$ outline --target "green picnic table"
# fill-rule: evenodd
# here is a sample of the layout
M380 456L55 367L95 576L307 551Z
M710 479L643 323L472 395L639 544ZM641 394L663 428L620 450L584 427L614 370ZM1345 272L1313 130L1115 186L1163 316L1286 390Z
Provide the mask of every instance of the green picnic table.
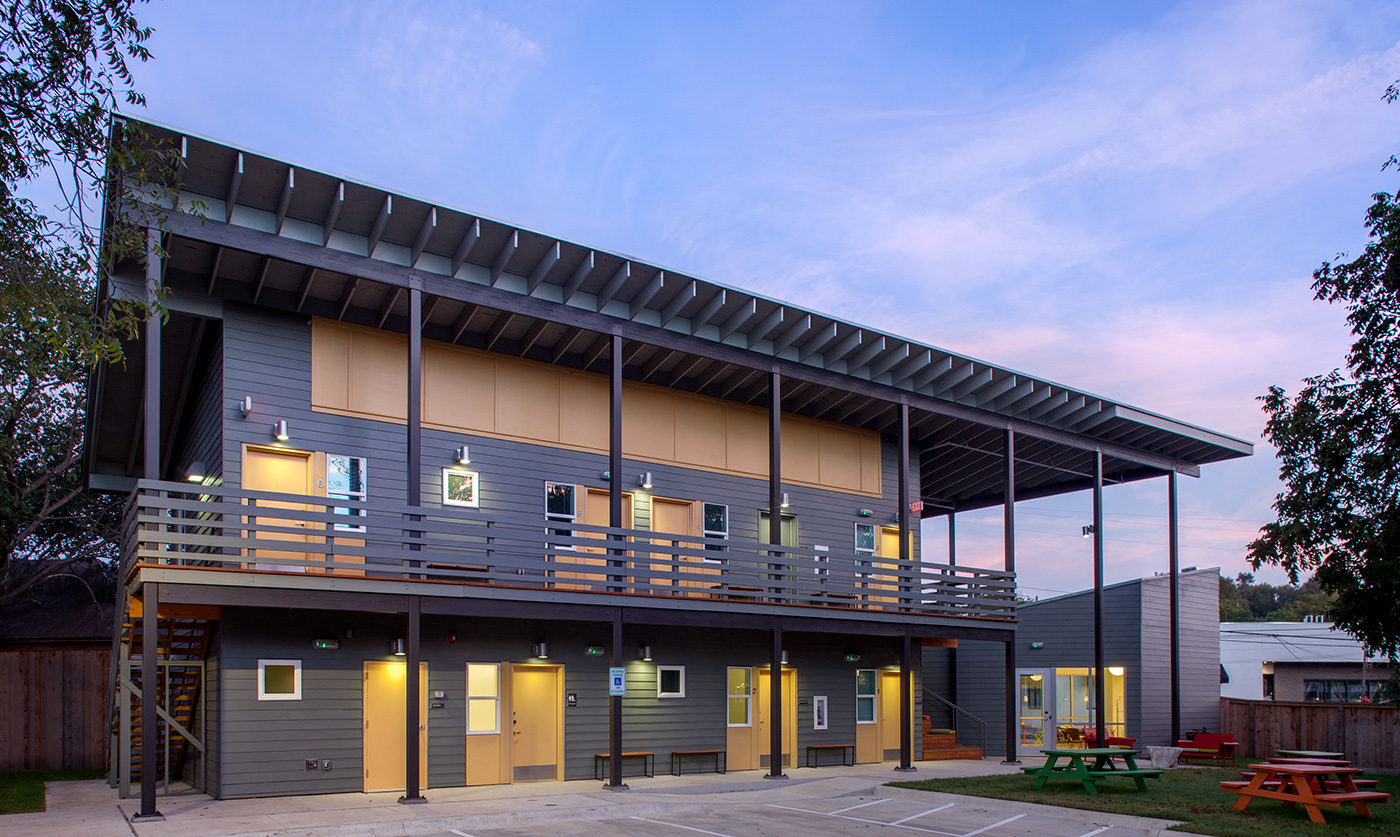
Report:
M1147 791L1146 778L1155 778L1161 776L1161 771L1154 769L1138 769L1134 759L1139 750L1116 748L1046 749L1040 751L1047 756L1045 764L1038 767L1023 767L1022 771L1036 776L1034 788L1042 788L1050 777L1072 778L1082 782L1088 793L1097 793L1095 783L1102 779L1114 777L1132 778L1139 791ZM1115 766L1115 760L1122 760L1123 767Z
M1340 752L1323 751L1289 750L1279 749L1275 751L1276 756L1290 758L1324 759L1345 760L1345 754Z

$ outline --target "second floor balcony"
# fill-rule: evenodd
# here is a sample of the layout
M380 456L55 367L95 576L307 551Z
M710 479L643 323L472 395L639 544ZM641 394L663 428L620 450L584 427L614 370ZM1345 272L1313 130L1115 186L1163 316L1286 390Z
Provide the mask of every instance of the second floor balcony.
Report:
M219 570L256 575L259 587L297 587L332 578L422 583L421 594L508 598L523 602L606 602L602 597L621 597L627 604L703 610L739 607L854 619L977 617L1000 621L1014 618L1014 574L1002 571L802 547L601 526L537 517L504 517L463 509L275 493L174 482L140 481L128 507L123 555L123 579L141 566Z

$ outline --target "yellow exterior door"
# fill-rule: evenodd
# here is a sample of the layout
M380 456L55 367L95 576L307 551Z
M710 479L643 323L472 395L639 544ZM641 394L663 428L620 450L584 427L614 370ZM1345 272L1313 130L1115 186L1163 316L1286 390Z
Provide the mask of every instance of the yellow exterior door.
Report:
M653 583L662 586L678 586L685 589L685 594L692 596L708 596L711 585L719 581L695 576L720 576L720 568L715 565L706 565L699 555L678 555L668 552L658 552L652 565L654 572L678 572L687 575L676 583L669 579L654 579ZM678 536L696 535L699 530L696 524L696 503L659 497L652 497L652 531ZM699 545L682 537L654 538L653 543L663 547L699 550Z
M512 667L511 703L512 779L517 782L559 779L563 740L560 666L517 665Z
M310 453L248 446L244 448L243 471L243 487L248 490L289 494L314 495ZM303 551L259 548L247 550L249 568L295 572L306 572L309 568L303 565L277 563L281 561L304 561L318 557ZM254 524L282 529L311 529L307 522L284 518L263 517L250 519ZM305 544L311 541L310 534L274 533L259 533L255 536L260 540L283 541ZM262 500L259 505L268 508L308 511L309 507L304 504Z
M880 672L879 707L881 754L883 761L899 760L900 754L900 679L899 672L884 671Z
M771 677L769 669L755 669L757 676L756 705L753 710L757 721L755 726L760 767L769 767L771 763ZM796 669L783 669L781 674L783 690L783 766L791 766L796 744Z
M726 762L728 770L741 770L757 768L757 750L754 719L754 701L753 669L746 667L727 667L726 746Z
M363 697L363 742L364 788L366 792L405 790L406 743L405 739L407 666L405 662L385 661L365 661ZM426 720L428 716L427 663L420 663L419 682L420 689L419 766L420 790L427 784L427 747Z
M868 588L873 591L889 591L897 594L898 586L897 561L899 557L899 528L881 527L879 535L880 539L878 557L875 563L876 572L872 574ZM884 605L897 603L897 595L883 595L873 594L868 597L868 601Z
M556 589L585 590L605 590L606 585L606 563L607 547L581 547L573 554L563 551L556 554L554 559L556 564L573 566L579 569L559 569L554 572ZM610 527L610 491L588 488L584 494L580 516L581 523L592 526ZM622 497L622 528L632 528L632 494L624 493ZM605 536L597 533L579 532L580 537L604 540Z

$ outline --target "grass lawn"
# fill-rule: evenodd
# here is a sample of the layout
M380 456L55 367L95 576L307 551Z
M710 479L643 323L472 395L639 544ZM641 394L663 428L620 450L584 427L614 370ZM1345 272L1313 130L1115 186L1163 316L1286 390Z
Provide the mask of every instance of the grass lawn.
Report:
M1367 775L1380 781L1377 790L1392 794L1392 803L1370 805L1375 819L1360 817L1349 803L1338 809L1322 808L1328 825L1312 825L1302 807L1284 808L1281 802L1257 798L1243 813L1231 809L1238 796L1220 790L1218 782L1240 779L1238 768L1190 767L1164 771L1159 779L1148 779L1148 793L1138 792L1129 780L1099 782L1097 795L1089 795L1077 780L1053 778L1040 790L1033 788L1034 777L1023 774L941 779L891 783L897 787L987 797L1185 822L1174 830L1224 837L1315 837L1324 834L1346 837L1353 835L1400 834L1400 775ZM1250 760L1239 759L1242 770Z
M45 810L44 782L102 779L106 773L100 769L79 769L72 770L0 772L0 815L22 813L41 812Z

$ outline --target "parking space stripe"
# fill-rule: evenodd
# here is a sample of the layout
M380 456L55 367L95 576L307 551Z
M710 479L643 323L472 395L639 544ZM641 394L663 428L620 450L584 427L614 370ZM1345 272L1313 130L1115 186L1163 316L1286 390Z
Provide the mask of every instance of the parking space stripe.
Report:
M731 837L731 835L726 835L721 833L709 831L689 826L649 819L637 816L633 816L629 818L656 824L664 825L676 828L683 829L717 837Z
M1025 814L1020 814L1001 821L967 833L961 837L970 837L1010 823L1020 819L1026 816Z
M1109 825L1098 828L1083 835L1080 837L1092 837L1106 831L1110 830L1113 826Z
M858 817L827 813L774 804L769 804L768 807L832 817L869 824L917 831L930 834L942 835L942 837L965 837L965 835L911 825L897 825L890 823Z
M836 815L861 808L889 801L889 798L881 798L869 802L863 803L834 811L829 813L828 815ZM820 812L812 812L816 814Z
M957 803L949 803L942 806L919 813L890 823L890 825L899 825L935 812L941 811L954 806Z
M459 835L459 837L473 837L475 836L462 831L455 829L448 829L452 834Z

